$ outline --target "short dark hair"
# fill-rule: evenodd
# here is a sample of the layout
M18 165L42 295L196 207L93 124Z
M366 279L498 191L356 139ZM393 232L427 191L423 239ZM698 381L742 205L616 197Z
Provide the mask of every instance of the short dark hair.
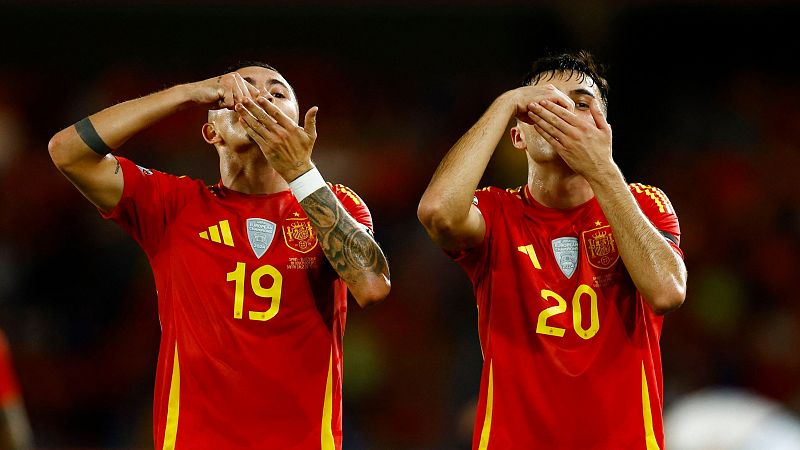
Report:
M267 63L261 61L253 60L241 60L227 67L225 73L235 72L240 69L248 67L259 67L271 70L283 76L280 71L273 66ZM300 109L299 99L294 89L290 83L289 88L294 96L297 104L298 110L298 114L300 113Z
M253 60L240 60L233 64L228 67L225 72L226 73L234 72L240 69L247 67L260 67L264 68L280 73L276 68L269 64L264 62Z
M522 85L526 86L540 82L552 80L559 73L566 75L567 79L576 76L579 83L589 76L597 87L606 111L608 106L608 83L605 77L605 67L597 63L591 53L583 49L574 53L564 53L545 56L533 62L530 70L525 77Z

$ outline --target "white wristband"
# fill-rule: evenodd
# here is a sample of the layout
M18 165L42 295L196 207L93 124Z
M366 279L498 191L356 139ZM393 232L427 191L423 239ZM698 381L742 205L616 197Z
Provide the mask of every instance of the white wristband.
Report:
M321 188L327 185L320 173L316 168L313 168L288 184L290 188L299 203L309 195Z

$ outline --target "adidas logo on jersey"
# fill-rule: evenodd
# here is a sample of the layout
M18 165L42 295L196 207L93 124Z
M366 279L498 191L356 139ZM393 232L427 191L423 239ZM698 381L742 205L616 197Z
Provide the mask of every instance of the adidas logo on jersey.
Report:
M199 237L206 240L209 240L216 243L222 243L227 246L234 247L234 244L228 220L221 220L218 225L213 225L208 228L208 231L199 232Z

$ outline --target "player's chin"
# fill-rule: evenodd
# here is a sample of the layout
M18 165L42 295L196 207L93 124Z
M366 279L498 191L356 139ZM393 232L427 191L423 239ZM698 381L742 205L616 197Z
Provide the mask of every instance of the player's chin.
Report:
M555 150L552 144L546 139L542 136L537 133L531 141L528 147L534 149L534 152L542 154L556 154Z
M246 144L241 146L244 150L245 151L256 151L261 152L260 147L256 141L251 137L247 134L243 140L243 142Z
M254 143L253 139L247 132L243 124L237 120L232 123L232 134L235 134L234 138L238 141L246 142L250 143L250 142Z
M236 149L237 152L248 151L253 147L258 147L257 142L239 125L234 127L230 134L228 134L225 140L231 148Z
M552 145L544 141L537 145L533 151L531 151L531 156L534 161L542 163L555 161L562 158L561 157Z

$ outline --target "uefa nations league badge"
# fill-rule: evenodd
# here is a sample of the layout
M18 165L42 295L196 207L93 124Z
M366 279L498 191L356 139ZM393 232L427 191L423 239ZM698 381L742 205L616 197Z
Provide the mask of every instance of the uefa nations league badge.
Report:
M262 257L270 246L274 238L276 230L276 224L268 220L259 218L248 218L246 221L248 241L257 258Z
M563 274L569 279L574 273L577 267L578 262L579 248L578 237L561 237L552 240L552 248L557 263Z

